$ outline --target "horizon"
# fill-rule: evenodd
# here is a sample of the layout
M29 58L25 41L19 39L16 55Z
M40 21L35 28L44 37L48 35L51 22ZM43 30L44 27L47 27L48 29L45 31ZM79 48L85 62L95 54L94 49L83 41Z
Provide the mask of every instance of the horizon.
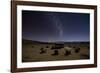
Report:
M91 42L89 41L44 41L36 40L26 39L22 38L22 40L34 41L38 42L42 42L46 43L45 42L51 43L62 42L60 43L67 42Z

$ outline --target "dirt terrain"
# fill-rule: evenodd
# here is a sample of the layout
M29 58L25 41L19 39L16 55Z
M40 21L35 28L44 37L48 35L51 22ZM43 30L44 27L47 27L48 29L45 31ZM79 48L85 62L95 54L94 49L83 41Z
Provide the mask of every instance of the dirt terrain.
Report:
M76 60L89 59L89 48L90 50L89 46L89 42L54 42L56 43L52 42L54 43L48 42L50 43L46 42L42 42L27 40L23 39L22 42L23 40L22 45L22 62L31 62L46 61L50 61L65 60Z

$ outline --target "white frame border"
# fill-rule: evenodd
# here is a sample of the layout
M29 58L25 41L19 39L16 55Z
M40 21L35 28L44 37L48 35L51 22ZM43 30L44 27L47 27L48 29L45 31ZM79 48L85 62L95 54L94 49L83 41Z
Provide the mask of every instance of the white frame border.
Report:
M85 9L71 8L65 8L51 7L37 6L29 6L21 5L17 5L17 68L25 68L38 67L42 67L57 66L72 65L79 65L90 64L94 64L94 10L92 9ZM51 11L56 12L67 12L82 13L90 13L90 49L91 47L90 52L90 59L88 60L76 60L64 61L66 60L62 61L54 61L40 62L34 62L22 63L22 42L21 44L22 40L22 12L21 14L22 10L28 10L33 11L31 10L36 11L49 11L53 12Z

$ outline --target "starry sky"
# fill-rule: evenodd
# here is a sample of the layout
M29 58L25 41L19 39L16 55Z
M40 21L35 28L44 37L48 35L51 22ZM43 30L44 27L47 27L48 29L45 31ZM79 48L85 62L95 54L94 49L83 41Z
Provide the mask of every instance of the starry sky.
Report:
M89 22L90 18L90 15L87 13L74 13L68 12L70 13L66 12L55 12L39 11L32 11L22 10L22 38L25 39L38 41L49 42L55 42L59 41L70 42L83 41L81 42L85 41L89 41L90 37L90 20Z

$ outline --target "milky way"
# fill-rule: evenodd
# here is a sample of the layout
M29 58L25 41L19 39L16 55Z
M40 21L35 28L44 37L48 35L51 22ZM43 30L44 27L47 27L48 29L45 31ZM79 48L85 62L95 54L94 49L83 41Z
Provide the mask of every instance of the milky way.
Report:
M53 17L53 19L55 23L57 29L58 29L60 37L64 36L63 35L63 32L62 25L60 21L58 16L56 15L58 14L52 15Z
M50 14L51 18L51 20L54 22L55 30L56 28L59 34L60 39L63 35L63 30L61 20L60 20L58 15L56 14L58 13L52 13Z

